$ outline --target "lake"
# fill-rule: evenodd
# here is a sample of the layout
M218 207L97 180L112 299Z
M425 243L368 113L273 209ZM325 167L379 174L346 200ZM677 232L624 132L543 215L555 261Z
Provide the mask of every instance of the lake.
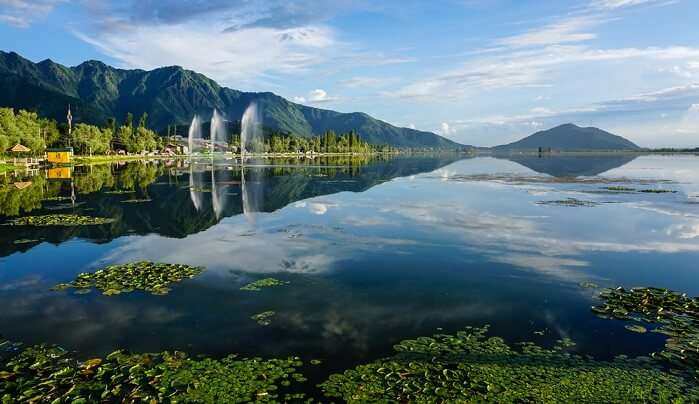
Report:
M115 222L94 226L66 227L1 226L0 232L0 335L27 344L57 344L85 359L122 348L135 352L184 351L190 354L221 357L231 353L266 358L294 356L323 360L308 376L313 384L324 380L326 376L392 354L392 346L405 339L459 331L466 326L490 325L489 334L503 337L509 343L532 341L545 346L567 337L577 342L576 352L604 360L622 354L635 356L663 350L665 335L630 333L623 322L600 319L589 309L600 302L594 297L602 287L659 287L699 296L699 156L690 155L637 155L472 157L454 154L303 161L250 161L243 167L231 160L186 162L182 160L75 167L63 180L55 173L20 179L0 176L0 224L18 217L65 213L112 218ZM200 275L172 286L170 293L161 297L138 291L111 296L50 290L54 285L72 281L80 272L92 272L108 265L145 260L205 267ZM289 283L255 292L240 290L245 284L270 277ZM270 325L260 325L250 316L274 310Z

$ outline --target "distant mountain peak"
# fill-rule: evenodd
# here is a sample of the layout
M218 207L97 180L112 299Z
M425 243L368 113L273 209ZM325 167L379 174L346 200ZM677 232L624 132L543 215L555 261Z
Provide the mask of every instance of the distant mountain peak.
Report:
M566 123L547 130L539 131L518 141L508 144L494 147L494 151L533 151L541 149L539 148L561 151L567 151L636 150L641 148L632 142L620 136L616 135L595 127L581 127L572 123Z

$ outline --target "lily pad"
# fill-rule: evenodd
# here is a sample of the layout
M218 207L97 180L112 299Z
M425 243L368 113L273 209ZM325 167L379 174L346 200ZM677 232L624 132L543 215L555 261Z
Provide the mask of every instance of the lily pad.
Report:
M272 321L271 322L272 318L276 315L276 312L272 311L267 311L251 316L250 318L258 323L259 325L266 326L270 325Z
M640 325L632 324L628 325L626 325L625 328L630 331L637 333L646 333L647 331L648 330L644 327Z
M283 387L304 379L296 369L304 364L295 357L284 359L237 358L234 354L221 359L204 358L193 359L181 352L167 352L148 354L136 354L121 350L113 352L104 358L93 358L80 362L68 352L56 346L39 345L25 348L0 365L0 400L4 403L22 403L26 402L57 403L210 403L277 402L281 400L278 391ZM296 399L302 400L305 395L294 392Z
M591 207L599 205L597 202L580 200L575 198L568 198L563 200L553 200L541 201L535 202L539 205L549 205L569 207Z
M578 285L579 287L587 289L595 289L600 287L595 283L585 281L587 282L580 282Z
M87 216L72 214L51 214L53 215L33 216L27 216L14 219L2 224L6 226L76 226L99 225L108 224L113 222L116 220L109 218Z
M140 203L145 203L152 202L152 200L150 199L130 199L121 201L123 203L135 204Z
M265 278L263 279L257 280L246 285L240 288L240 290L249 291L259 291L263 288L281 286L291 283L287 281L283 281L273 278Z
M685 371L693 377L697 377L696 369L699 369L699 298L660 288L639 288L627 289L621 287L614 289L606 289L598 295L605 302L591 309L601 318L631 320L637 323L659 324L659 327L653 329L652 333L659 333L668 336L664 350L652 355L656 359L666 361L680 370ZM635 324L625 326L631 331L644 333L647 329L640 325Z
M156 263L144 261L134 263L109 266L92 273L81 273L73 282L55 285L51 290L58 291L74 288L80 290L87 290L94 288L101 290L103 295L110 296L141 290L156 295L163 295L168 293L172 284L194 277L202 272L203 268L179 264Z
M511 348L502 338L486 336L488 326L481 328L468 328L453 335L438 334L432 337L403 341L395 346L396 354L331 376L320 385L326 396L348 402L473 403L587 403L666 402L695 402L699 397L699 388L695 382L682 376L668 373L647 357L631 358L619 357L609 361L601 361L569 352L574 345L571 340L561 340L549 348L524 342L519 349Z

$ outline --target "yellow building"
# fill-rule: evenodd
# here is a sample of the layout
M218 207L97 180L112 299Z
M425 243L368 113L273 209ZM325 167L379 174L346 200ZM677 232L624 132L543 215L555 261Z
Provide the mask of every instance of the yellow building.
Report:
M70 163L73 155L73 151L72 147L65 147L63 148L51 148L46 150L47 154L47 162L54 164L61 164Z

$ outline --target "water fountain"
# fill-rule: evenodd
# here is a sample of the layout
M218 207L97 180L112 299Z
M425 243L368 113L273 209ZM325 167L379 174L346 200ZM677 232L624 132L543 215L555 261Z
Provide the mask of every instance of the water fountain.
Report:
M217 142L227 142L226 135L226 125L225 121L217 109L214 108L210 124L210 135L211 151L212 159L214 153Z
M193 118L189 128L188 137L188 152L191 158L194 153L194 149L195 141L201 142L202 137L201 122L199 116L195 115Z
M240 181L243 212L250 223L254 223L254 213L259 211L263 196L263 173L246 165L246 153L257 153L263 151L262 128L261 118L257 105L253 102L246 109L241 119L241 152ZM212 206L215 216L220 219L225 209L228 192L228 185L231 181L225 181L218 187L215 159L216 145L227 142L226 123L219 111L214 108L210 125L210 145L209 149L211 158L211 186ZM205 177L203 172L195 170L192 156L202 150L202 122L198 115L195 115L190 126L188 136L190 160L190 197L195 208L198 212L203 206L203 192Z
M241 155L241 161L244 157L245 153L250 152L260 152L260 147L262 132L261 118L256 103L252 102L247 108L244 113L241 120L241 135L240 139Z

